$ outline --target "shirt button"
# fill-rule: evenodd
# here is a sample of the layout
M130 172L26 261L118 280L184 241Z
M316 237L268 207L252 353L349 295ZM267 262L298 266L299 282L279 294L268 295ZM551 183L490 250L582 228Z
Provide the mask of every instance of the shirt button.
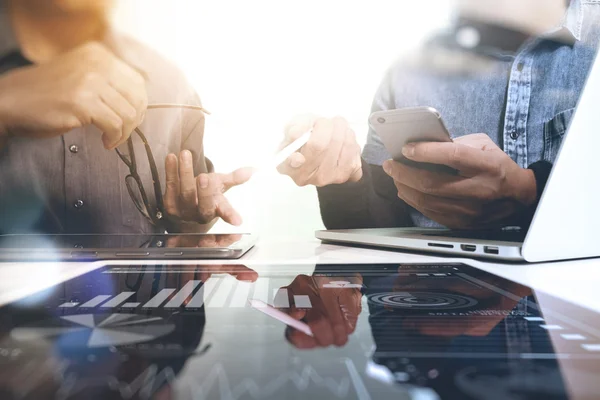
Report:
M510 135L511 139L515 140L518 139L519 135L516 131L514 131L510 133Z
M518 62L517 69L520 73L524 68L524 65L521 61L519 64Z
M83 207L84 203L84 201L80 199L76 200L73 204L73 206L77 209L79 209Z
M72 145L69 147L69 151L72 153L78 153L78 146L76 145Z

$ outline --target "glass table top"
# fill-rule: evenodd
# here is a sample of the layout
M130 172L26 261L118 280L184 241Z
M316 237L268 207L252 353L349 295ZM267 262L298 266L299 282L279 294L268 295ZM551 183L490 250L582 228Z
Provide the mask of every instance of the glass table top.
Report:
M106 266L0 308L0 399L12 399L414 399L593 399L600 391L600 318L596 313L464 264L299 265L150 265Z

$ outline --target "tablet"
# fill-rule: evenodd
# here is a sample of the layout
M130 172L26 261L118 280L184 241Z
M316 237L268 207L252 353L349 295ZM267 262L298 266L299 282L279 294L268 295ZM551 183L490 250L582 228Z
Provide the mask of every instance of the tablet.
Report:
M34 234L13 234L9 235L0 235L0 260L5 261L42 260L74 260L78 261L108 259L236 259L241 257L254 246L257 236L250 234L60 234L56 235Z

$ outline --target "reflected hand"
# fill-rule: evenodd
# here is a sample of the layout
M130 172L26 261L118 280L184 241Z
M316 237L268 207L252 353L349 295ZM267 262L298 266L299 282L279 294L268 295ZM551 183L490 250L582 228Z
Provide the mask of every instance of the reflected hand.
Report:
M227 247L241 240L243 235L235 234L222 234L218 235L208 234L203 235L178 235L169 237L166 243L166 247L171 248L220 248Z
M220 217L226 222L233 225L241 225L242 219L223 194L232 187L246 183L251 177L253 172L252 168L242 168L228 174L216 173L204 173L194 177L192 154L189 150L183 150L178 159L175 154L169 154L165 160L166 180L166 191L164 197L165 210L171 220L189 222L200 224L210 224L215 222L216 218Z
M326 347L331 345L342 346L346 344L349 336L355 331L359 315L362 309L361 302L361 291L356 287L343 287L331 283L343 280L348 281L355 285L363 285L361 276L343 277L327 277L298 275L290 285L281 289L287 289L290 303L295 305L288 312L292 318L306 322L313 332L313 338L297 330L290 330L286 336L289 342L296 347L302 349L309 349L317 347ZM294 295L307 295L310 300L312 307L308 309L298 309L293 301Z
M191 268L188 272L167 274L167 287L174 288L178 288L191 280L199 280L205 283L213 274L228 274L240 281L246 281L253 282L258 279L258 273L244 265L195 265L193 271ZM181 268L182 265L170 265L166 267Z
M278 167L278 171L282 174L290 176L298 186L314 185L320 187L332 184L341 184L349 181L354 183L362 178L362 172L361 150L356 140L356 136L345 119L338 117L332 119L318 118L311 116L305 116L290 123L286 129L283 146L292 142L312 128L312 132L308 143L303 146L300 151L295 153L285 162Z
M408 160L445 165L458 170L458 176L415 168L389 160L384 163L383 168L388 175L393 178L398 191L398 197L427 217L449 228L462 229L492 228L509 224L527 207L532 205L536 199L536 187L535 178L531 170L521 168L485 134L474 134L461 137L452 142L444 143L432 142L410 143L404 147L403 154Z
M424 335L433 337L448 338L464 335L469 336L486 336L507 316L502 313L496 313L490 312L489 315L472 314L456 315L435 315L435 317L423 318L417 316L413 318L408 313L403 322L404 327ZM480 307L490 311L494 310L499 311L512 310L518 304L519 300L507 297L481 286L474 285L464 280L440 280L422 279L412 276L398 276L393 287L393 292L406 292L417 291L432 292L443 294L448 292L472 298L478 301ZM532 294L530 289L521 285L506 281L501 278L492 278L486 282L492 285L502 287L507 291L521 298ZM436 313L437 309L431 308L430 313ZM435 318L435 323L431 324L431 318Z
M106 149L112 149L125 142L135 128L141 124L147 105L147 97L145 81L141 74L119 59L102 44L91 42L78 47L53 59L47 63L16 69L5 74L0 79L0 138L9 136L23 136L41 138L51 137L64 134L73 129L94 124L102 133L102 141Z

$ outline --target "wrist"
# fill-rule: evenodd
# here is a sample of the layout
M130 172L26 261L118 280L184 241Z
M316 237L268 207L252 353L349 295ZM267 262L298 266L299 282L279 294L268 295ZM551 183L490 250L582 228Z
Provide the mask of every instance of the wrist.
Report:
M3 96L0 96L0 144L2 144L6 142L8 138L8 130L7 126L8 114L6 111L5 102L1 97Z
M4 95L0 94L0 144L5 143L8 139L9 133L9 129L11 113L10 114L11 105L7 103L11 102Z
M0 141L7 141L19 119L19 118L15 116L25 108L20 104L19 98L21 97L18 90L15 90L15 86L20 82L19 75L20 68L3 74L0 78Z
M530 207L536 204L537 200L537 185L535 175L533 171L528 169L519 168L519 173L517 174L516 183L515 189L513 197L521 204L527 207Z
M7 145L9 138L9 131L7 127L6 122L5 114L1 111L0 112L0 149L2 149ZM0 108L2 108L1 105Z

